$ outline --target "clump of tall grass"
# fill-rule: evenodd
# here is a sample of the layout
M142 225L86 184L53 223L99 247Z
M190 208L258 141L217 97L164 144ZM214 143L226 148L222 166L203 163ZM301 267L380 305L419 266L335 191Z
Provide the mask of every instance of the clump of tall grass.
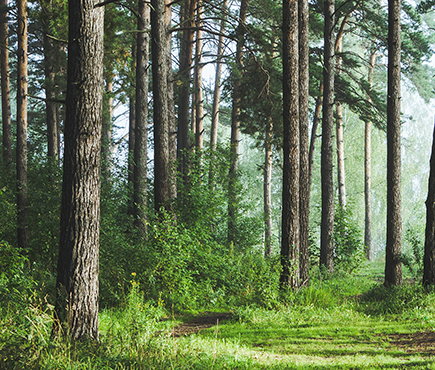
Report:
M403 314L422 309L426 310L435 311L435 294L433 291L429 292L420 285L405 284L402 286L396 286L386 287L382 285L377 285L361 296L360 310L370 315Z

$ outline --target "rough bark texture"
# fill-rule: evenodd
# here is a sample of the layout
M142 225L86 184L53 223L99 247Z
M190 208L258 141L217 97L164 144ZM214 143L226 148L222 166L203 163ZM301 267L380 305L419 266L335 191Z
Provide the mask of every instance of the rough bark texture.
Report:
M179 95L178 121L177 150L177 156L179 163L179 171L183 176L184 180L187 180L188 162L188 154L187 152L190 148L190 137L189 118L191 75L191 69L193 48L193 44L195 21L195 14L196 0L184 0L182 7L182 26L184 29L181 42L180 51L180 64L178 76L178 81L181 85Z
M337 157L337 176L338 186L339 200L339 204L344 210L346 207L346 198L345 175L345 165L344 142L344 137L343 114L343 107L341 101L336 101L336 135ZM341 76L342 60L341 56L337 56L337 74ZM340 37L337 49L339 54L342 52L342 37Z
M165 20L166 8L164 0L152 0L151 7L151 27L152 49L153 104L154 128L154 192L155 210L159 211L161 207L168 209L170 208L169 202L171 193L170 188L169 138L168 94L167 75L167 51L166 28Z
M52 13L52 1L48 0L44 5L47 18L44 18L42 23L43 29L44 66L45 78L45 84L44 84L46 99L46 112L47 134L47 156L57 160L59 157L58 147L59 149L59 137L57 117L57 105L54 101L56 96L55 91L55 48L52 39L48 36L51 32L50 27L51 20L48 15Z
M324 4L324 16L325 20L324 31L324 70L323 74L324 78L323 111L322 130L321 165L322 193L321 241L320 260L320 266L325 268L329 273L333 273L334 269L332 236L334 224L334 199L333 176L333 122L334 92L334 75L335 71L334 60L334 48L335 0L326 0Z
M309 10L307 0L298 0L299 40L299 104L300 148L300 208L300 285L305 286L309 284L309 215L310 199L308 146L309 136L309 34L309 24L308 20Z
M203 120L204 116L203 109L203 99L202 78L203 62L202 57L203 51L202 28L202 13L203 11L202 0L198 0L196 23L197 30L196 33L196 40L195 63L195 71L194 82L195 98L195 144L196 148L203 150Z
M103 106L104 111L103 112L102 137L102 157L101 161L102 167L102 174L103 178L108 185L111 181L111 175L113 168L113 158L112 154L114 145L113 140L113 83L114 74L110 72L105 74L105 82L106 90L104 95Z
M12 162L12 140L11 117L10 90L9 69L9 40L7 16L8 16L7 7L7 0L0 0L0 19L2 20L0 23L0 45L1 49L0 54L1 84L2 114L2 126L3 160L5 164L9 166Z
M371 193L371 126L372 126L370 121L365 122L365 145L364 143L365 153L364 165L365 171L364 193L365 201L365 224L364 243L366 250L366 256L368 260L372 260L372 247L371 224L372 220ZM373 51L370 56L368 79L369 84L371 89L373 85L373 72L375 64L376 56L375 50ZM369 97L369 103L371 100Z
M264 215L265 237L264 241L265 257L272 257L272 217L271 212L272 208L271 195L272 166L272 144L273 124L272 119L269 119L266 125L265 136L265 153L264 176Z
M317 131L320 118L320 114L322 109L323 97L323 83L321 83L319 90L319 95L316 99L316 103L315 108L313 120L311 132L310 142L308 156L308 173L309 189L311 189L312 180L312 176L314 161L315 144L317 137Z
M428 186L428 194L426 202L427 215L426 216L425 245L423 265L424 263L423 282L423 286L435 286L435 125L434 130L431 156L430 161L430 172Z
M128 143L128 180L129 197L128 214L133 216L134 210L133 192L134 184L134 167L135 169L134 160L135 134L135 126L136 122L135 117L135 96L131 95L129 98L129 120Z
M217 143L217 135L219 120L219 112L220 98L221 86L222 64L222 60L224 48L224 36L226 25L226 15L228 4L228 0L224 0L222 7L223 11L220 27L220 33L218 43L216 66L215 75L215 80L212 109L211 118L210 150L215 151Z
M177 136L176 119L174 99L174 86L173 81L172 58L172 34L171 30L172 24L172 11L171 0L166 0L165 24L166 28L167 58L167 77L168 99L168 129L169 151L170 175L170 200L176 199L177 195L176 167L177 147L177 142L176 138Z
M133 179L134 221L135 226L141 236L145 237L147 230L146 224L147 218L147 164L148 112L148 86L149 80L148 76L149 54L149 34L148 32L150 24L150 7L146 4L144 0L138 0L138 28L137 41L136 86L135 142L134 153L134 159L135 167Z
M23 251L27 250L29 246L28 227L27 179L27 87L27 78L28 74L27 69L28 64L27 47L27 0L20 0L17 2L18 24L18 45L17 56L18 60L17 67L17 132L16 155L17 194L17 231L18 247Z
M229 186L228 213L229 217L228 226L228 238L229 242L236 242L238 205L237 193L236 189L238 180L238 155L240 123L241 86L240 78L243 68L243 55L245 28L248 0L242 0L240 5L239 22L236 33L237 38L236 55L236 66L233 72L232 110L231 121L231 139L230 143L231 163L229 173Z
M299 132L300 128L299 117L299 54L298 0L283 0L283 125L283 177L282 210L282 227L281 258L282 270L280 280L281 288L290 287L294 289L298 287L299 283L300 213L299 215L300 203L299 195L300 143Z
M401 72L401 33L400 18L401 0L389 0L388 5L388 21L389 25L388 44L388 85L387 108L387 230L385 276L385 286L401 285L402 281L401 250L401 234L402 230L401 209L401 135L400 106L401 92L400 88Z
M222 11L220 29L220 33L218 41L217 57L216 62L215 78L215 82L213 96L213 101L211 115L210 147L212 154L211 160L214 161L214 154L216 150L219 120L220 95L221 91L221 85L222 67L223 63L222 61L224 50L224 34L225 32L228 7L228 0L224 0L222 7ZM214 187L214 177L215 175L213 165L211 165L209 172L209 184Z
M98 339L98 292L100 208L100 174L103 84L103 24L104 12L103 7L94 7L96 0L69 0L69 37L66 118L64 130L65 134L60 243L57 276L57 294L56 311L59 319L67 322L72 339Z

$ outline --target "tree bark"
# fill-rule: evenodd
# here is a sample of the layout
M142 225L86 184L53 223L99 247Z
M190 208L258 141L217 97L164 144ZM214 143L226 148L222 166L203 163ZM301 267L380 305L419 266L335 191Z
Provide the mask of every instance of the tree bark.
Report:
M238 203L236 187L237 187L238 177L237 173L238 169L238 156L240 121L241 88L240 75L243 69L243 55L245 28L248 0L242 0L241 2L239 16L239 22L236 33L237 40L236 53L236 65L233 74L232 110L231 119L231 139L230 143L231 163L229 173L229 194L228 213L229 217L228 226L228 241L236 244Z
M168 210L171 208L169 202L171 193L170 188L169 138L168 92L167 67L168 67L167 56L166 24L165 22L166 8L164 0L152 0L151 5L151 27L152 49L153 104L154 128L154 194L155 210L159 213L161 206Z
M369 261L372 259L372 245L371 226L372 219L371 200L371 122L367 121L365 124L365 158L364 162L365 174L364 190L365 204L365 226L364 243L366 250L366 256ZM371 90L373 85L373 74L375 63L376 57L376 53L377 52L373 51L370 56L368 79L369 84ZM367 101L371 102L370 96Z
M312 181L312 176L314 161L315 144L317 137L317 133L318 125L320 118L320 114L322 109L324 85L321 82L319 90L319 95L316 99L315 109L314 114L311 132L310 142L308 154L308 175L309 189L311 189Z
M401 0L389 0L388 5L388 22L389 26L388 41L388 85L387 108L387 231L385 277L385 286L401 285L402 281L401 250L401 234L402 230L401 209L401 132L400 111L401 87L400 89L401 71L401 27L400 22Z
M213 165L216 150L219 120L220 95L221 91L221 85L222 67L223 63L222 60L224 52L224 36L226 25L228 6L228 0L224 0L222 7L222 11L220 27L220 33L218 41L218 45L215 74L215 83L214 87L212 108L211 117L210 145L211 155L211 163L209 171L209 184L212 188L214 185L214 177L215 175Z
M129 197L128 214L133 216L134 212L134 202L133 198L134 190L134 171L135 167L134 162L135 133L135 126L136 122L135 117L135 98L132 93L129 97L129 118L128 155L128 179L127 177L128 185Z
M196 35L195 68L194 82L195 100L195 146L201 151L203 148L203 120L204 116L203 109L203 99L202 78L203 62L202 58L203 50L202 30L201 28L203 24L202 19L202 15L203 9L202 0L198 0L196 23L197 30Z
M112 151L113 153L113 122L112 124L113 116L113 80L114 76L111 72L107 72L105 78L105 83L106 87L105 98L103 104L104 111L103 115L102 136L102 174L104 179L107 184L109 184L111 180L111 176L113 160Z
M98 288L100 221L100 182L103 81L103 39L104 7L95 7L97 0L69 0L69 29L66 118L64 131L65 143L62 196L60 242L58 263L56 312L59 320L67 322L72 340L92 339L98 341Z
M272 218L271 211L272 207L271 196L272 165L272 147L273 123L272 119L269 119L266 124L265 137L265 153L264 176L264 214L265 236L264 242L265 254L266 257L272 257Z
M339 199L339 204L344 210L346 207L346 198L345 175L345 165L344 142L343 112L343 107L341 101L336 101L336 135L337 157L337 176ZM341 76L342 60L340 55L337 58L337 74ZM340 37L337 49L338 53L342 53L342 37Z
M138 5L137 46L136 51L137 55L136 72L136 103L135 126L135 136L134 159L135 167L133 180L134 188L133 196L134 204L134 224L139 233L142 238L146 237L147 229L147 151L148 127L148 86L149 80L148 76L149 56L149 34L148 32L150 24L150 6L143 0L139 0Z
M187 152L190 148L190 141L189 114L190 100L191 70L195 21L195 16L196 0L185 0L182 4L182 25L184 29L180 49L180 64L178 76L179 83L181 84L179 96L178 120L177 155L179 163L179 172L185 181L187 181L188 167L188 154Z
M282 210L282 227L281 260L282 270L280 280L281 289L288 287L295 289L299 286L300 215L300 201L299 197L300 177L300 146L299 97L299 49L298 0L284 0L283 5L283 129L284 138L283 143L283 177Z
M171 30L172 16L172 0L166 0L166 11L165 16L167 51L167 77L168 99L168 126L169 153L170 173L170 199L172 200L177 198L177 177L176 170L177 148L177 139L176 141L177 134L176 119L174 99L173 68L172 70L172 34Z
M333 122L334 92L334 76L335 72L334 57L334 43L335 5L335 0L326 0L324 4L324 17L325 21L324 30L324 71L323 69L324 82L322 132L321 163L322 195L321 239L320 262L320 266L325 268L329 273L333 273L334 269L332 234L334 226L334 199L333 176Z
M427 212L426 217L425 242L425 246L423 264L424 264L423 279L423 286L435 286L435 124L434 126L433 140L432 147L432 151L430 161L430 172L428 184L428 194L426 202L426 208Z
M7 0L0 0L0 16L2 20L0 24L0 43L1 47L0 58L1 80L2 113L2 130L3 136L2 140L3 146L3 160L7 167L10 167L12 162L12 139L11 116L10 91L9 68L9 42L8 23L7 19L8 15L7 8Z
M219 120L220 91L221 89L222 61L224 49L224 36L226 25L226 15L228 4L228 0L224 0L222 7L223 11L220 26L220 33L218 41L217 57L216 61L215 80L211 118L210 148L213 153L216 149L217 141L217 135Z
M127 177L129 195L128 214L133 216L134 212L134 202L133 198L134 192L134 173L135 169L134 158L135 136L136 114L136 107L135 90L133 87L130 89L129 100L129 120L128 143L128 164L127 162L128 170L128 179ZM132 45L132 57L131 61L130 70L135 72L137 59L136 54L137 40ZM134 82L130 82L132 86ZM132 75L130 78L133 79Z
M308 146L309 134L309 36L309 9L307 0L298 0L298 7L299 45L299 110L300 142L300 188L299 186L300 195L300 286L306 286L309 282L309 215L310 199Z
M56 97L55 90L55 48L53 44L53 40L48 36L51 32L50 25L51 20L48 15L52 13L52 1L48 0L44 6L46 7L45 12L46 18L43 19L43 33L44 63L45 81L44 85L45 89L46 101L47 143L47 156L58 161L59 157L58 147L59 149L59 137L57 116L57 105L54 101Z
M27 23L27 0L19 0L17 3L18 25L18 44L17 57L18 61L17 70L17 132L16 155L17 193L17 233L18 247L24 252L28 249L29 245L28 226L27 178L27 103L28 99L27 95L28 87L27 81L28 73L28 63L27 46L28 42Z

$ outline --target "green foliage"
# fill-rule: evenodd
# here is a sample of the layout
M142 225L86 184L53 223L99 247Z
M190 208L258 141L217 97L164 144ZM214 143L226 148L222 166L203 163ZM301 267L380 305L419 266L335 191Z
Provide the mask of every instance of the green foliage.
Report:
M361 296L361 308L366 314L373 315L396 314L402 314L417 309L422 309L424 308L431 309L434 298L434 292L428 292L420 285L408 285L387 287L380 285L373 288Z
M3 171L0 176L0 241L6 240L10 243L15 242L16 234L16 214L15 193L12 189L12 180L10 174L7 173L7 171Z
M12 246L6 242L0 240L0 298L1 306L5 306L10 305L19 308L24 298L25 302L28 290L34 287L35 283L32 277L29 273L29 266L27 257L23 256L17 248Z
M31 241L31 245L28 252L30 262L40 264L40 268L54 273L56 267L59 244L60 215L61 197L61 169L58 162L42 155L33 156L29 161L28 168L28 187L32 190L28 192L29 212L29 237Z
M113 177L112 181L102 182L101 197L100 245L100 271L99 275L100 283L100 304L104 307L108 307L119 306L125 302L128 291L128 283L131 272L140 270L142 265L143 256L140 244L136 246L135 242L137 238L133 225L133 217L128 213L129 202L128 198L129 190L125 184L124 173L121 172L119 176Z
M340 207L338 207L334 216L334 227L333 240L335 253L334 260L335 270L346 273L352 273L357 271L360 267L365 258L364 246L361 234L349 208L344 209Z
M423 273L423 266L424 244L424 229L421 227L409 227L405 230L404 239L404 250L401 257L401 261L409 270L412 276L416 279L420 278Z
M247 302L252 302L262 305L270 305L277 299L278 283L277 262L270 262L263 259L261 251L254 253L245 254L235 252L232 246L222 245L203 235L200 231L191 230L174 220L172 215L163 212L161 218L150 223L149 241L141 247L142 264L139 270L135 271L142 288L149 299L163 299L167 308L184 309L197 309L203 307L225 307L231 304L243 304Z

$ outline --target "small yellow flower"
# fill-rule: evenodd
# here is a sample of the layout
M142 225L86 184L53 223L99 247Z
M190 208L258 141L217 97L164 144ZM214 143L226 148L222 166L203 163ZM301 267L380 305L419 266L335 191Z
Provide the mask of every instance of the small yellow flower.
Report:
M136 272L132 272L131 274L134 278L136 276Z

